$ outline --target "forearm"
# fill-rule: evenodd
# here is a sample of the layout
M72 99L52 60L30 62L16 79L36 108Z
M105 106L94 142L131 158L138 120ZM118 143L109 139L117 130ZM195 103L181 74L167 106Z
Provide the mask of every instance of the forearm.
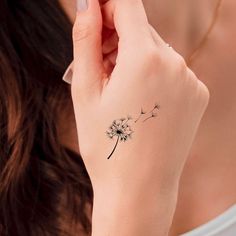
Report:
M159 187L150 185L150 190L146 191L139 191L139 193L133 194L132 190L124 192L117 190L119 187L115 188L116 190L112 193L102 189L96 193L94 193L94 201L92 221L92 236L141 236L145 235L152 236L164 236L168 235L169 228L170 228L176 204L177 194L177 186L167 186L163 185ZM111 189L115 189L112 186ZM159 188L159 191L156 189Z

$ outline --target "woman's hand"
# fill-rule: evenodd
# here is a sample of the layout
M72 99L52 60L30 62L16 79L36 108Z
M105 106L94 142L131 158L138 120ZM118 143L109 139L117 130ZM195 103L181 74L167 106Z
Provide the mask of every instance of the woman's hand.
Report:
M95 198L124 198L124 191L131 202L138 197L154 203L162 194L176 190L181 173L199 124L209 100L209 92L205 85L197 79L193 72L187 67L182 57L165 43L158 34L149 24L141 0L109 0L102 8L103 17L97 0L88 0L88 10L78 13L73 29L74 51L74 68L72 82L72 96L77 126L80 151L93 185ZM111 51L105 49L107 55L103 55L104 49L102 45L102 30L103 24L116 30L119 40L114 50L114 44ZM171 209L166 208L166 218L169 211L173 213L174 203ZM110 39L114 42L114 36L103 43L107 47Z

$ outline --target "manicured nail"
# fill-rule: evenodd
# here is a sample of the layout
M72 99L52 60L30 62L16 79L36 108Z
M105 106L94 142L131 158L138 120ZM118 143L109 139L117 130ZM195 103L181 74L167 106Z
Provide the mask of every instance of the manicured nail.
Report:
M71 84L72 80L73 72L73 61L68 67L64 74L62 79L69 84Z
M86 11L88 8L88 2L87 1L89 0L77 0L77 10L80 12Z

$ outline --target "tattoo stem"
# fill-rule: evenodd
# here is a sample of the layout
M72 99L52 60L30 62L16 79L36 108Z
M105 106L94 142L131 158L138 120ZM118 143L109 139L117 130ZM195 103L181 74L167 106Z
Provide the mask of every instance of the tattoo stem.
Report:
M111 159L110 158L114 152L118 144L119 138L121 137L118 136L116 143L111 153L108 157L107 159Z
M142 121L144 122L153 117L154 116L151 116L149 117Z
M141 107L141 111L139 116L135 121L135 123L140 119L142 115L146 114L146 111L145 113Z
M141 113L139 116L135 121L135 123L139 120L142 115Z
M142 121L144 122L151 118L156 117L158 115L153 113L151 113L153 114L144 120Z
M159 110L160 109L156 106L148 113L152 113L155 109Z

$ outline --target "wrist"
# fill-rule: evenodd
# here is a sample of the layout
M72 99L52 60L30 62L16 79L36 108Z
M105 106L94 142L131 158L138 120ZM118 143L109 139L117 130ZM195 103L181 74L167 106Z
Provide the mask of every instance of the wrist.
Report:
M93 228L93 236L108 235L130 236L153 235L167 235L173 216L176 204L177 194L177 186L171 188L165 189L160 188L158 192L157 189L137 192L128 191L124 192L117 189L114 192L114 188L110 191L102 190L98 192L94 191L94 198L92 222Z

